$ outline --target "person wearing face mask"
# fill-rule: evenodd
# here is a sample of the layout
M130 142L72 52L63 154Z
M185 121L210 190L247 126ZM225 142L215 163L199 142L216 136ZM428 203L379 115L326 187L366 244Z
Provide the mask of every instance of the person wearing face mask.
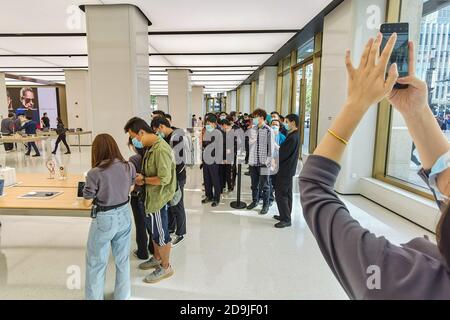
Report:
M427 84L416 77L414 44L409 41L409 75L400 79L396 63L388 67L392 52L397 40L397 35L393 33L380 56L379 52L383 37L380 33L376 39L370 39L363 51L358 67L352 65L350 50L346 55L348 89L347 100L313 155L309 156L300 176L299 184L304 217L316 240L327 263L345 291L351 299L446 300L450 298L450 215L449 190L450 174L449 159L450 149L447 137L441 131L434 118L428 102L428 91ZM425 237L416 238L405 244L399 245L394 244L384 237L375 235L363 227L350 215L350 211L333 190L341 168L340 162L351 137L367 112L384 99L388 99L391 104L403 117L420 156L423 167L419 174L430 187L441 211L441 216L436 228L437 246ZM375 290L367 286L370 276L367 272L371 266L377 266L380 275L379 284ZM394 87L396 83L409 86L403 90Z
M154 269L154 271L145 277L144 281L148 283L155 283L172 276L174 272L170 262L171 240L168 228L168 220L167 205L174 197L177 188L176 169L172 148L163 140L162 140L142 118L134 117L126 123L124 130L132 140L133 144L136 148L147 148L143 161L141 174L136 175L136 184L145 186L146 197L145 200L145 213L151 216L154 253L150 260L139 265L140 269L145 270Z
M135 184L130 195L130 203L134 218L136 234L136 238L137 250L132 251L134 256L141 260L149 260L149 253L153 255L154 253L154 249L152 239L151 219L145 214L145 186L140 186ZM146 150L145 148L136 148L133 144L133 140L129 138L128 146L136 153L129 158L129 162L134 166L136 173L142 173L142 160L145 154Z
M203 165L202 164L205 192L205 197L202 201L202 204L211 203L212 208L218 206L220 199L222 188L221 188L220 165L223 161L223 150L224 146L223 139L223 134L217 127L217 117L211 113L205 120L205 132L202 139L202 145L203 151L202 155Z
M280 123L280 127L279 132L283 134L286 137L288 134L286 127L283 125L284 121L284 118L280 116L280 115L277 111L273 111L271 114L272 120L278 120Z
M222 128L224 133L225 150L224 155L224 163L222 166L223 170L222 171L223 180L222 181L222 189L228 188L228 192L232 192L234 190L235 174L235 170L232 169L235 167L237 153L236 146L236 141L233 130L234 131L232 123L227 119L221 121Z
M296 172L299 155L300 138L298 133L299 117L294 114L289 114L285 119L288 126L288 135L285 141L281 145L279 149L278 165L278 169L274 183L275 193L275 197L278 209L279 215L276 215L274 218L279 221L275 226L277 228L291 227L292 200L293 190L292 188L293 178Z
M186 233L186 216L183 199L184 193L184 187L186 183L187 176L186 175L186 167L183 146L183 140L185 137L184 131L170 126L169 121L163 117L156 117L151 121L151 126L154 131L171 146L175 153L177 182L181 191L181 198L177 205L169 206L168 210L169 224L169 233L176 233L176 238L172 242L172 247L176 247L183 240Z
M271 121L271 127L274 133L274 137L276 145L275 148L274 157L272 163L271 173L270 180L270 196L269 205L272 206L272 205L275 200L274 191L274 187L276 183L277 174L278 168L276 161L277 158L278 160L280 146L281 146L284 141L286 140L286 136L281 133L280 130L280 121L275 119Z
M252 202L246 209L251 210L258 206L261 197L263 201L263 206L260 212L261 215L267 214L270 206L270 174L275 144L273 131L265 122L267 114L263 109L256 109L253 113L253 126L249 134L249 165L251 180L252 198Z

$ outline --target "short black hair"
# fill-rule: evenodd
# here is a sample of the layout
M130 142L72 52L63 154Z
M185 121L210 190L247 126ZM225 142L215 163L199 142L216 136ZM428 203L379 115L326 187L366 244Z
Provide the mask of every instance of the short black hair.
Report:
M219 115L224 115L222 114L228 115L227 112L223 111L219 113L221 114Z
M232 115L231 114L227 116L226 119L231 123L235 122L234 121L234 119Z
M279 116L280 116L279 112L275 111L273 111L272 110L271 115L275 114Z
M141 118L137 117L133 117L125 124L124 128L124 132L127 133L130 131L136 134L141 130L143 130L148 133L154 133L154 132L147 122Z
M11 118L15 116L15 114L11 112L8 113L8 118Z
M217 123L217 117L215 115L211 114L207 116L205 120L205 123L209 122L210 123Z
M299 116L295 114L290 114L285 117L285 118L289 120L291 122L295 122L297 129L299 126Z
M165 118L171 121L172 119L171 115L169 114L165 114Z
M153 130L160 127L160 125L163 125L169 128L171 127L169 121L164 117L156 117L151 121L151 125L150 125Z
M229 116L234 117L237 115L236 111L231 111L229 115Z
M44 111L43 116L47 115L47 112L45 112Z
M155 110L151 113L154 115L156 115L164 117L167 115L161 110Z
M224 120L220 120L219 123L220 125L224 125L231 126L231 122L227 119L222 119Z
M283 122L284 122L285 117L281 115L279 115L279 117L282 123Z
M192 117L196 117L195 113L194 115L193 113Z
M252 114L253 117L262 117L264 119L268 118L267 117L267 112L264 110L259 108L255 110L254 110Z
M279 122L277 123L281 126L280 120L276 119L275 119L271 121L271 125L275 122Z

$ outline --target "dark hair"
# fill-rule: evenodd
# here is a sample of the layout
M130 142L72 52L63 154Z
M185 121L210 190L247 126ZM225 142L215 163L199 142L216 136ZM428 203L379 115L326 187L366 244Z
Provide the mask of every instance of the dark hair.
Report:
M169 121L168 122L167 118L161 117L155 117L152 121L150 127L154 130L160 127L160 125L163 125L169 128L171 127Z
M219 115L228 115L227 112L223 111L219 113L221 114Z
M47 114L47 112L45 112L44 111L43 116L46 116Z
M167 115L161 110L154 110L152 113L153 115L165 117Z
M295 114L290 114L286 116L286 120L287 119L291 122L295 122L297 129L299 126L299 116Z
M237 113L235 112L237 111L231 111L229 115L229 116L234 117L235 117Z
M283 121L284 123L285 117L281 115L279 115L279 116L279 117L282 123Z
M117 159L126 164L126 162L121 153L116 142L112 136L108 134L98 134L95 138L92 144L92 149L91 162L92 168L98 167L103 169L108 167Z
M281 115L276 111L272 111L271 114L271 115L275 114L279 116Z
M265 120L267 117L267 112L264 110L259 108L255 110L254 110L252 114L253 117L261 117Z
M195 113L194 115L193 113L192 117L196 117Z
M124 132L127 133L130 131L136 134L141 130L143 130L148 133L154 133L154 132L151 128L146 121L141 118L137 117L133 117L127 122L124 128Z
M275 122L279 122L277 123L281 126L280 120L276 119L275 119L271 121L271 125Z
M220 125L224 125L231 126L231 122L227 119L223 119L225 120L220 120L219 123Z
M56 118L57 122L58 123L63 123L62 119L59 117Z
M172 119L171 115L169 114L165 114L165 118L171 121Z
M27 120L31 120L34 118L30 115L28 114L25 116Z
M14 113L10 112L8 114L8 118L14 117Z
M442 210L440 218L436 228L436 237L437 245L441 254L444 257L448 267L450 267L450 203L444 205L444 210Z
M205 120L205 123L209 122L210 123L217 123L217 118L216 116L211 114L212 115L208 115Z
M226 119L227 120L231 123L235 122L234 121L234 119L232 115L231 114L227 116Z

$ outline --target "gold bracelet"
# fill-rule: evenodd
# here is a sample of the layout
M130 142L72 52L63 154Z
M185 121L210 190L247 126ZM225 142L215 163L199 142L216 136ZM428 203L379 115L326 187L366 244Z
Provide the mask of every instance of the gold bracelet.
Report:
M332 131L333 130L328 129L328 132L337 139L341 142L346 145L348 145L349 142L346 140L342 138Z

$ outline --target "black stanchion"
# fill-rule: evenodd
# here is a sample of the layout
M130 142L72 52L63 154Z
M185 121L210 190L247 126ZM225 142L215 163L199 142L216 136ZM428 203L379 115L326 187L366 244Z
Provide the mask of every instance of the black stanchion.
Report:
M238 164L237 189L237 201L234 201L230 203L230 206L235 209L243 209L247 207L247 205L246 203L241 201L241 174L242 164Z

